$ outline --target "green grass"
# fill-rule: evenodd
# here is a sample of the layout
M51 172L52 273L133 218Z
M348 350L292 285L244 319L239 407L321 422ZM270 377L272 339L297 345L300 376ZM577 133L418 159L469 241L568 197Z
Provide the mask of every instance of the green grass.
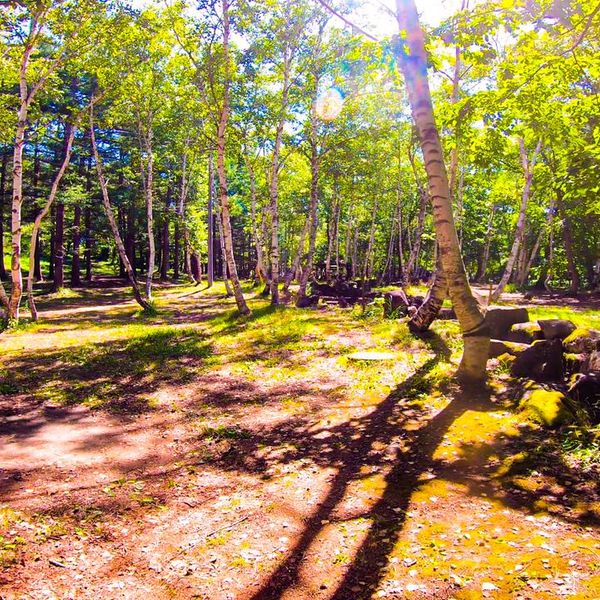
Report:
M528 309L530 320L534 321L540 319L563 319L570 320L579 327L586 328L600 329L600 311L589 309L575 309L568 307L534 307Z

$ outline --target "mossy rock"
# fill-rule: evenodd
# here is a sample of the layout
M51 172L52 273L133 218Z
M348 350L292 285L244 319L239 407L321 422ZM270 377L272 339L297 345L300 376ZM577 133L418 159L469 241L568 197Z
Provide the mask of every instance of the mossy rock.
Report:
M537 322L528 322L524 323L513 324L509 332L506 336L507 341L525 344L530 344L537 340L543 339L542 329Z
M489 357L492 358L501 356L503 354L509 354L515 356L529 347L527 344L491 339L490 342Z
M564 394L558 391L552 391L539 388L525 394L518 407L530 418L534 421L551 428L557 427L563 425L575 423L577 420L576 416L569 407L568 402Z
M583 371L587 363L587 357L585 354L565 353L563 355L565 366L565 370L567 375L572 375Z
M572 353L592 352L597 349L599 349L600 343L600 331L584 328L578 328L562 341L567 352Z

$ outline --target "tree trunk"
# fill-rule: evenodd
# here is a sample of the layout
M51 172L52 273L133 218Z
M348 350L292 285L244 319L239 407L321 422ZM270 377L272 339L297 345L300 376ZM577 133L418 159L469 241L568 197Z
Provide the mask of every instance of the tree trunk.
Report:
M562 229L563 233L563 239L565 246L565 251L570 279L570 292L577 295L579 288L579 277L576 266L571 221L565 209L564 201L562 196L562 192L557 192L557 205L563 225Z
M38 232L36 242L36 249L35 253L34 260L33 274L35 282L43 282L44 279L41 266L42 254L42 239L41 232Z
M54 269L53 290L55 292L61 290L64 286L64 231L65 209L64 203L61 202L56 204L55 219L55 225L54 246L52 250L53 254Z
M427 331L438 315L445 299L448 297L448 283L441 261L441 254L438 249L436 260L436 266L432 285L430 287L423 303L411 317L408 325L411 331L421 333Z
M404 280L404 264L403 257L404 253L403 244L403 217L401 197L400 190L398 186L397 195L397 203L398 225L398 280Z
M234 295L229 281L225 246L223 232L223 224L222 220L221 211L217 209L216 217L218 228L219 243L221 252L222 266L222 274L227 297L231 297Z
M333 257L337 255L336 264L336 273L338 273L337 269L339 269L339 252L335 248L339 248L338 239L339 213L340 213L341 205L337 190L337 186L334 182L334 194L331 217L328 224L328 246L325 267L325 274L327 283L331 283L332 278L331 271L331 262Z
M21 224L23 169L23 154L25 133L27 122L28 102L22 99L18 115L13 156L12 216L11 221L12 252L11 267L11 279L12 285L7 312L7 318L9 322L18 322L20 305L23 292L23 285L21 265L21 247L22 231Z
M292 263L284 280L283 293L286 297L289 293L289 288L294 277L298 271L300 266L301 258L304 252L305 241L310 223L310 218L307 217L301 232L297 249Z
M414 240L408 262L406 266L405 275L408 281L412 281L414 270L418 267L419 261L426 210L428 202L428 197L427 192L421 183L417 171L413 153L409 151L409 158L419 194L420 201Z
M152 287L156 258L156 252L154 234L153 193L153 174L154 168L153 161L152 132L151 123L147 126L147 130L143 136L144 140L144 150L146 154L145 161L145 167L142 162L142 177L144 185L144 191L146 207L147 223L148 251L148 261L145 288L145 297L149 303L152 299Z
M119 232L118 225L115 219L110 202L107 186L103 171L101 160L98 151L95 138L93 116L93 108L90 111L90 132L91 142L97 170L99 183L101 188L103 207L111 229L119 255L125 267L136 300L143 310L148 311L153 310L148 301L142 295L130 262L127 256L125 248Z
M169 263L170 251L169 211L171 202L172 189L170 183L167 188L167 193L165 199L165 208L162 225L162 229L161 242L162 246L161 259L161 269L160 280L163 282L167 281L168 277L168 271L170 267Z
M372 218L367 249L365 254L362 273L363 283L371 278L373 265L373 254L375 237L376 221L378 206L378 199L376 198L373 207Z
M283 132L285 124L289 93L289 82L291 66L291 51L287 43L284 49L283 84L279 118L277 125L271 165L270 198L271 228L271 304L276 306L279 302L279 276L280 266L279 233L278 187L280 163L280 155Z
M207 288L212 287L214 280L214 203L215 193L214 170L212 156L209 156L208 163L208 222L207 227L208 249L207 258L208 262L207 269Z
M65 135L63 156L63 160L58 172L53 181L48 199L43 209L37 216L34 223L31 239L29 261L30 259L30 266L34 264L38 237L39 232L43 218L48 214L56 196L60 182L70 162L72 146L76 131L76 127L68 123L65 128ZM27 281L27 293L32 318L33 322L38 320L38 314L33 295L34 269L30 268ZM58 268L55 267L55 274L61 272L60 263ZM63 225L64 223L64 204L61 203L63 210ZM61 236L56 236L58 240Z
M477 273L474 281L480 282L484 279L487 270L487 266L489 259L492 238L494 218L497 206L493 203L488 219L483 256Z
M491 294L491 300L496 301L499 299L512 274L525 231L525 222L527 205L529 200L533 178L533 174L536 161L542 147L541 139L538 143L532 155L531 160L528 157L525 143L523 138L519 138L520 150L520 155L525 179L525 183L522 192L520 207L513 243L504 272L498 285Z
M319 159L317 139L317 117L315 111L314 102L310 112L310 143L311 153L310 157L311 175L311 185L309 211L308 219L310 218L308 251L305 257L303 270L300 278L298 294L297 295L296 306L301 306L306 296L306 290L313 268L313 264L316 245L316 238L318 222L318 191L320 160ZM318 84L318 79L316 78L316 88Z
M220 117L217 132L217 170L219 179L220 203L227 267L238 309L241 315L248 315L252 313L246 303L238 276L233 249L233 245L226 167L226 142L225 138L229 115L230 72L229 63L229 37L230 33L229 12L229 0L222 0L223 45L224 67L224 79L223 98Z
M397 0L398 18L400 29L407 36L399 44L398 55L404 76L414 122L418 131L428 179L440 259L448 282L450 296L463 333L464 351L458 376L467 381L484 380L489 348L489 329L485 321L483 312L471 291L462 258L452 210L448 180L443 159L442 148L434 118L431 97L427 77L427 61L424 44L424 38L414 0Z
M9 154L9 147L5 146L2 153L2 162L0 174L0 281L7 279L7 274L4 262L4 213L6 184L6 175L8 166Z
M256 182L254 169L249 159L244 155L250 179L251 205L251 228L256 256L255 274L259 284L266 284L268 278L267 275L263 255L263 242L258 225L256 211L257 201Z

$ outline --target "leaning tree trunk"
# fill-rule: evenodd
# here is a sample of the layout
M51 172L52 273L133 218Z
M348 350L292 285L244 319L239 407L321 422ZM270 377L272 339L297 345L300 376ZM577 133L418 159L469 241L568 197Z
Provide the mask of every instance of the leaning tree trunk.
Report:
M68 124L65 130L65 143L62 163L53 181L48 199L43 209L36 217L33 228L31 238L29 259L30 263L30 267L27 280L27 294L32 318L33 322L38 320L38 314L34 300L33 289L33 285L35 277L35 270L31 267L35 262L35 258L41 223L44 217L48 214L56 196L60 182L70 162L72 146L76 131L76 127Z
M520 150L520 154L525 180L524 186L522 192L520 207L513 243L504 272L499 283L491 295L491 300L496 301L499 299L505 287L508 283L511 277L516 261L524 234L526 213L527 206L531 192L535 164L542 147L541 139L538 143L530 160L529 159L523 138L519 138Z
M427 76L427 58L424 45L424 35L419 23L415 0L397 0L398 18L400 29L406 36L398 45L397 49L406 85L413 118L420 138L433 208L434 222L440 258L447 281L451 299L460 324L464 342L464 351L458 374L460 378L469 381L484 379L489 349L489 329L485 321L485 314L471 291L462 258L452 210L448 180L443 158L443 152L433 113L433 109Z
M227 266L238 310L243 316L251 314L244 297L239 279L234 255L227 178L225 162L226 148L226 141L225 137L229 115L229 88L230 84L229 59L229 37L230 33L229 10L229 0L222 0L223 45L224 65L224 83L223 96L220 117L217 132L217 170L219 179L220 205Z
M93 102L90 111L90 133L92 148L97 170L99 182L102 194L102 199L103 207L111 229L120 258L123 263L133 291L135 299L144 311L150 311L152 308L148 301L142 295L130 262L128 258L110 202L107 185L95 139L93 115Z
M433 282L428 291L423 303L411 317L408 324L411 331L418 333L422 333L427 331L440 312L444 301L448 296L448 283L441 261L441 255L438 249L436 260L436 269L434 275Z

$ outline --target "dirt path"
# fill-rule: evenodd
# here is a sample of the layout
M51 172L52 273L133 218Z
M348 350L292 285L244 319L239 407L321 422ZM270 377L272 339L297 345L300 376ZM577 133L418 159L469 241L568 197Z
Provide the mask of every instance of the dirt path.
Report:
M166 343L184 350L161 361L142 344L123 346L123 325L131 322L134 308L123 301L79 307L55 307L41 328L0 337L5 349L0 366L4 374L17 367L33 372L33 379L3 386L0 407L0 598L135 598L272 599L449 598L597 598L600 587L599 484L587 475L550 460L544 433L518 421L508 409L511 392L499 378L492 392L465 395L445 382L449 356L440 337L394 364L352 366L340 358L340 348L371 349L376 333L344 326L344 315L307 312L313 331L297 336L283 317L271 332L278 344L257 346L262 326L252 330L224 321L218 326L225 343L209 336L214 318L222 316L221 301L212 296L180 294L175 289L162 297L168 314L142 326L149 330L173 323ZM86 391L74 387L82 372L86 368L88 389L111 403L97 407L76 402ZM212 348L211 355L190 344L186 328L191 323ZM120 356L145 361L132 377L119 363ZM78 338L87 326L86 340L99 355L78 349ZM72 401L66 405L47 395L48 388ZM390 378L400 383L386 393L381 386ZM73 330L65 312L74 315L82 329Z

